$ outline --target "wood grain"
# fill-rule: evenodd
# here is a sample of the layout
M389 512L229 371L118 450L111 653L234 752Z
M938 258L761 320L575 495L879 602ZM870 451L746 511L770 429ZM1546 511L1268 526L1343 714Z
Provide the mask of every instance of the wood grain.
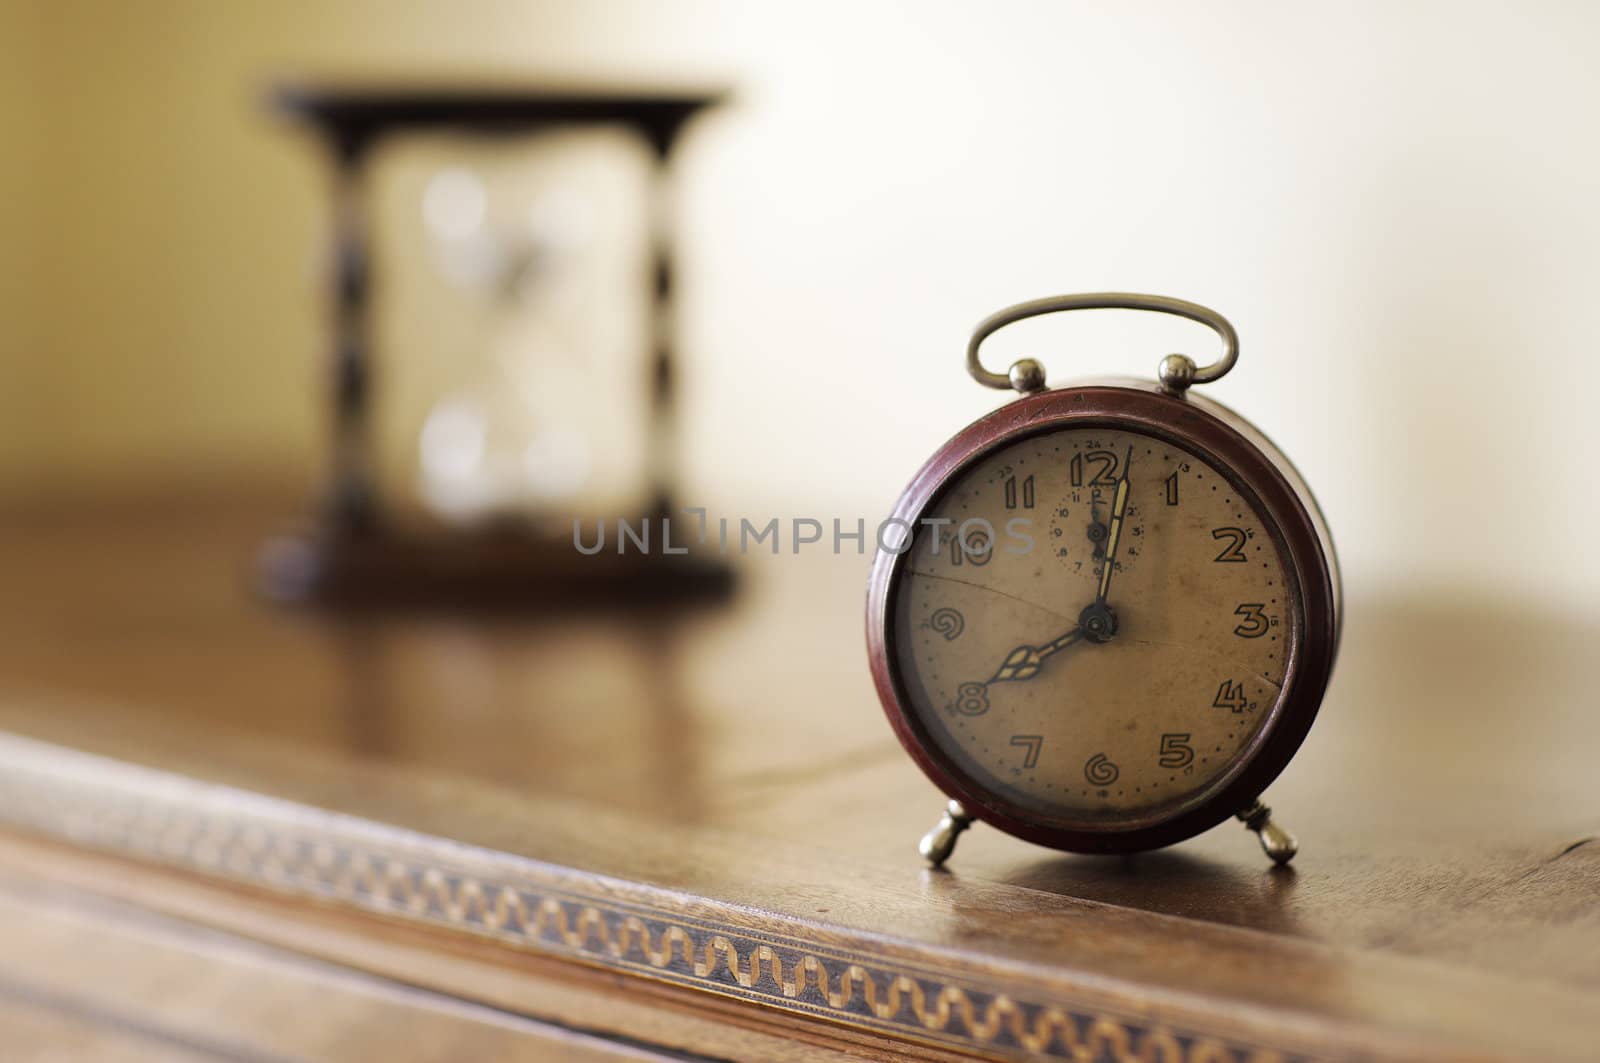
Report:
M1600 727L1592 708L1587 657L1600 628L1591 617L1535 614L1500 602L1390 599L1352 580L1343 659L1316 730L1269 798L1304 844L1293 873L1270 872L1243 830L1224 826L1175 849L1128 858L1062 857L978 828L967 835L949 873L923 872L913 852L940 799L899 751L873 699L857 631L865 558L764 558L731 610L471 621L443 615L327 616L274 612L241 593L260 510L195 506L13 519L0 533L11 594L0 607L0 726L0 814L14 829L84 845L186 881L209 882L418 936L438 950L486 949L510 962L568 964L706 1000L708 1015L762 1015L867 1038L998 1057L1071 1054L1102 1018L1121 1027L1133 1053L1165 1029L1189 1059L1214 1040L1228 1057L1592 1058L1600 987L1596 776L1589 765ZM461 906L467 885L522 896L523 919L553 897L568 921L519 934ZM639 940L569 935L587 907L610 927L631 916L649 929L655 956L673 925L697 946L658 967ZM341 852L347 885L283 856L322 844ZM863 978L833 1006L852 965L872 979L880 1008L867 1004ZM377 871L361 889L348 871L359 854ZM1022 1037L1054 1010L1050 1040ZM1025 1019L992 1021L1001 998ZM949 989L977 1009L969 1023ZM922 987L920 1012L901 978Z
M29 1036L43 1059L67 1049L97 1059L126 1053L136 1058L195 1058L238 1061L407 1059L416 1061L486 1059L534 1063L665 1062L684 1058L546 1023L314 962L232 937L63 892L56 881L40 878L36 869L14 869L0 879L0 933L7 945L0 957L0 1040L8 1060L17 1058L17 1040ZM36 1030L41 1017L111 1044L76 1045L49 1029Z

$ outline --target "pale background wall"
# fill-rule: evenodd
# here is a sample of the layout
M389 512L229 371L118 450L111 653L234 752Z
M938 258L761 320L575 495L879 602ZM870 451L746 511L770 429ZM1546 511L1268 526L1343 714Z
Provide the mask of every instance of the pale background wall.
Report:
M985 312L1017 299L1066 290L1125 288L1177 294L1222 308L1243 334L1241 368L1214 391L1274 435L1318 488L1340 541L1351 587L1455 588L1584 606L1600 591L1600 556L1586 530L1596 518L1593 294L1600 285L1600 7L1587 4L1196 4L226 3L156 0L136 4L0 2L0 491L104 490L222 472L306 478L320 434L311 396L322 338L311 284L325 218L323 171L310 143L262 115L257 90L280 72L350 74L410 71L737 82L740 101L694 131L681 170L691 498L735 514L880 515L930 448L1000 398L971 384L960 367L966 329ZM1181 323L1104 315L1022 328L995 355L1040 354L1058 379L1082 372L1150 372L1163 351L1212 352L1206 334Z

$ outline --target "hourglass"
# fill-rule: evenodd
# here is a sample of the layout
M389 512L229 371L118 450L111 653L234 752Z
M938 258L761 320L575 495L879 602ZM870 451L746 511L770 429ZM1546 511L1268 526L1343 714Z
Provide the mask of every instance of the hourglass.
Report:
M666 517L674 512L674 404L679 382L671 334L674 248L663 185L667 164L685 122L718 100L718 94L519 90L280 90L277 106L314 128L334 162L331 356L327 365L332 427L325 494L309 528L273 539L263 554L263 588L275 598L351 601L429 598L538 602L574 594L723 588L729 576L720 562L692 554L582 555L572 547L574 521Z

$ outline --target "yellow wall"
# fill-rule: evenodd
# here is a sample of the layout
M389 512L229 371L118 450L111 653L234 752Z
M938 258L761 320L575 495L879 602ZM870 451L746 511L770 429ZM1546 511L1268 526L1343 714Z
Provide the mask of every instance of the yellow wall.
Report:
M36 54L30 44L37 39L36 9L19 4L0 4L0 488L23 483L35 463L28 452L38 437L35 420L37 386L32 382L43 366L35 350L37 313L31 258L35 244L36 152L39 141Z
M297 378L313 334L294 300L304 276L303 258L279 234L285 224L306 233L315 194L292 155L277 149L252 111L239 55L241 27L186 25L185 15L240 6L10 4L7 19L27 19L29 30L6 41L27 59L32 118L22 150L36 166L23 247L28 287L15 329L26 341L10 367L25 374L26 386L9 397L27 411L19 433L7 432L7 449L28 461L10 472L29 488L67 490L187 476L213 461L225 467L303 451L308 422Z
M1232 316L1245 342L1238 371L1213 391L1275 435L1319 489L1355 582L1474 586L1587 602L1600 593L1600 560L1586 532L1600 516L1593 470L1600 434L1593 412L1594 292L1599 288L1600 6L1580 4L1333 5L932 3L219 3L202 0L0 6L5 319L0 490L101 488L242 468L303 477L318 446L317 370L322 338L314 274L325 219L323 172L311 143L261 114L260 87L282 72L604 76L739 81L741 101L695 131L681 173L690 497L733 513L877 517L932 446L1000 399L965 379L960 354L970 323L1005 302L1052 292L1120 288L1166 292L1213 304ZM1112 317L1031 325L995 347L996 360L1039 353L1059 380L1080 373L1151 373L1159 352L1213 349L1192 326ZM40 156L31 195L16 196L13 157Z
M319 358L324 341L318 282L325 210L325 175L315 143L264 111L263 90L276 79L300 73L359 79L421 69L459 77L527 76L548 64L571 71L552 51L552 36L584 36L583 13L531 4L213 3L202 0L153 0L136 4L0 0L0 114L7 181L38 177L28 194L4 188L5 369L0 491L123 489L156 481L214 477L217 472L305 473L321 441Z

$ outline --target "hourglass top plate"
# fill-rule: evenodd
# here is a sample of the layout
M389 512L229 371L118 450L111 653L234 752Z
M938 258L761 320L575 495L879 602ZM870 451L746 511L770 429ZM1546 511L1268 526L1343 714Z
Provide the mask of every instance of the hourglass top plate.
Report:
M629 85L553 83L547 85L489 82L433 85L409 83L401 85L364 84L283 85L272 94L277 109L305 119L326 130L360 142L391 131L451 127L502 133L524 132L555 124L623 123L647 130L664 146L688 117L727 98L726 91L714 89L651 89Z

